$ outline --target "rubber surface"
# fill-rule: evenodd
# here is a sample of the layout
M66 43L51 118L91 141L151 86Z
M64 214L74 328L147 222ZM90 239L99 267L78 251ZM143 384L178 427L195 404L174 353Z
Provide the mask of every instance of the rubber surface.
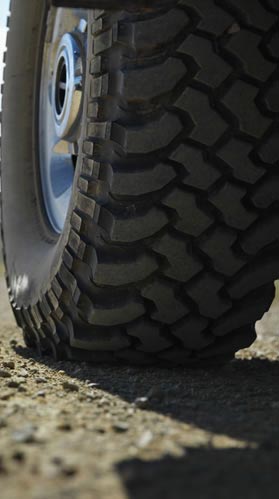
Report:
M274 296L274 280L279 276L278 230L278 162L279 158L278 113L279 92L278 77L278 8L273 1L243 1L184 0L171 2L160 9L111 13L100 10L90 14L89 46L94 48L89 57L89 75L87 81L84 132L76 203L71 218L71 228L60 268L45 294L35 306L19 310L13 296L11 298L19 324L23 329L27 343L62 357L95 361L123 361L142 363L166 361L176 364L231 357L236 350L248 346L255 338L254 324L268 308Z
M113 9L117 10L125 8L130 8L149 7L152 5L162 5L163 2L159 0L51 0L51 4L54 6L70 8L82 8L91 9L95 8L108 9ZM165 0L166 4L169 0Z

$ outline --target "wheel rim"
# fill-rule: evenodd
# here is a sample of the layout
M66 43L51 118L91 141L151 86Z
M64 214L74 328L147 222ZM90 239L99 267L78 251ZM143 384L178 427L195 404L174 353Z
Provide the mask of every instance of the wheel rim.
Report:
M86 35L87 21L85 12L77 9L51 9L49 16L43 52L39 106L39 152L40 174L43 203L49 224L54 232L59 234L63 231L71 196L81 128L81 118L84 66L84 51L86 47Z

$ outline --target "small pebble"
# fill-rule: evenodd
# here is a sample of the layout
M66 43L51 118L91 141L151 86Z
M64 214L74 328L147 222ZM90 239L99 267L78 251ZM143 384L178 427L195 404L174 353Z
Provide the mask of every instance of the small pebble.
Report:
M110 403L110 402L107 398L103 397L101 397L98 401L98 406L100 407L105 405L109 405Z
M78 471L77 467L73 466L75 465L70 465L64 464L62 467L62 472L64 476L70 477L76 475Z
M26 378L22 377L19 377L17 376L13 378L14 380L21 384L24 383L24 385L27 381Z
M7 472L5 471L7 471L5 466L3 457L0 454L0 474L3 474Z
M82 402L86 400L87 398L87 397L84 393L80 393L78 396L78 400Z
M9 400L9 399L13 394L13 392L11 391L7 391L0 394L0 399L3 400Z
M7 384L8 387L13 388L19 388L20 384L18 381L14 380L10 380Z
M149 430L146 430L140 437L138 443L138 447L143 448L147 446L152 441L154 437L153 433Z
M43 377L37 377L36 379L35 377L35 381L37 384L46 383L47 381L47 379Z
M46 392L43 390L41 390L37 392L36 395L38 397L45 397L46 396Z
M15 442L20 443L34 443L36 440L35 432L36 434L36 428L32 425L27 425L17 430L12 434L12 438Z
M7 420L2 417L0 417L0 429L2 428L6 428L7 426Z
M102 426L98 426L94 428L93 429L93 430L100 434L102 434L106 433L106 428Z
M40 471L39 466L37 463L34 463L30 468L30 473L33 475L38 475Z
M127 423L123 422L117 422L113 424L112 427L114 431L120 433L125 432L129 429L129 425Z
M64 390L68 391L77 392L79 391L79 386L76 384L72 382L66 381L65 382L64 381L62 385L64 389Z
M29 377L28 376L28 371L25 369L20 369L17 374L18 374L18 376L25 378Z
M61 466L63 462L63 459L59 456L55 456L51 459L51 463L52 463L58 466Z
M99 398L93 393L89 393L91 392L85 394L87 399L92 400L96 400L96 398Z
M129 407L127 410L127 416L131 417L132 416L135 414L135 410L134 407Z
M29 370L32 374L36 374L38 371L38 369L34 368L30 368L29 366Z
M60 422L57 426L58 429L62 431L68 432L72 430L72 426L70 422L65 421L61 421L63 422Z
M18 389L18 392L25 393L27 392L27 390L24 386L20 385Z
M25 459L25 455L23 451L19 450L15 450L12 455L12 459L18 462L23 462Z
M3 366L8 368L13 369L15 368L15 364L14 361L4 361L3 364Z
M0 379L1 377L4 378L9 378L11 377L11 373L9 371L2 369L0 369Z

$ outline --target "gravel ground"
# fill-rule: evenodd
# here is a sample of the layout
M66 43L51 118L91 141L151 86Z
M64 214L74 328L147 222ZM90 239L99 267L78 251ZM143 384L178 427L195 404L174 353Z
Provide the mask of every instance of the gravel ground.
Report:
M1 324L0 349L0 499L58 499L127 498L131 499L198 498L211 499L246 498L278 498L279 428L279 337L277 330L279 298L258 326L258 340L251 349L243 350L232 363L217 369L177 369L92 366L82 363L55 362L48 358L41 359L26 349L8 307L4 282L0 280L0 310Z

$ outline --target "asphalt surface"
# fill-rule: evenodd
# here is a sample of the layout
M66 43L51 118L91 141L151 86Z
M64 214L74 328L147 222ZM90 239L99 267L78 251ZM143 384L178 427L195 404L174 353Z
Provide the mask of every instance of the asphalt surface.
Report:
M55 362L48 358L39 358L25 347L9 309L4 283L2 278L0 284L0 499L108 499L133 499L196 498L213 499L244 498L278 498L279 478L279 337L278 331L279 301L275 301L270 311L258 325L258 339L252 348L241 351L233 362L221 368L199 369L176 369L94 366L83 363Z

